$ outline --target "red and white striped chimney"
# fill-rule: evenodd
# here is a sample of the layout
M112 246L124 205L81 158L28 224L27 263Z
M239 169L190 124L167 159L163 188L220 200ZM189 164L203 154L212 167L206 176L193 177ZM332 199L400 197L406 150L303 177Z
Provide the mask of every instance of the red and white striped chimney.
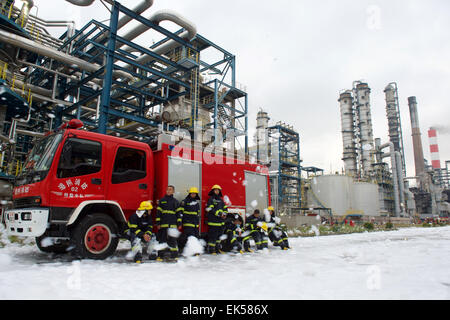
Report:
M441 167L437 137L437 131L435 128L431 127L428 132L429 141L430 147L430 152L432 164L432 168L435 169L440 169Z

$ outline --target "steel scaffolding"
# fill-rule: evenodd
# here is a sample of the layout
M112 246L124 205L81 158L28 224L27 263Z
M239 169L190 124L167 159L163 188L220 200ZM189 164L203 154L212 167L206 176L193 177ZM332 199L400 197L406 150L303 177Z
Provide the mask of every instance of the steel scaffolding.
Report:
M82 120L87 130L151 143L160 132L187 129L194 137L194 131L200 127L203 132L211 129L216 145L231 141L235 149L243 149L248 156L248 97L245 89L236 82L236 56L197 33L190 41L183 37L185 28L172 32L164 28L115 1L112 5L108 24L93 19L79 30L74 30L72 23L59 38L55 38L43 27L61 27L61 23L52 23L30 15L28 24L23 27L15 22L20 11L12 5L3 7L0 16L2 20L0 46L8 44L9 51L0 53L0 74L3 80L0 86L8 89L9 97L22 92L23 102L28 102L18 115L24 120L32 110L32 116L27 122L16 120L20 130L15 131L14 119L9 106L1 136L8 137L12 131L18 143L14 145L15 154L11 156L2 155L2 162L12 163L16 160L23 161L32 143L31 131L36 136L57 128L67 121L76 118ZM145 26L158 41L147 47L118 34L120 15ZM12 33L20 38L19 42L13 43ZM208 49L208 53L203 56L202 52Z
M277 156L272 154L270 158L278 165L278 171L271 178L277 190L272 190L278 199L278 211L291 212L293 210L301 208L302 201L301 192L301 174L300 143L299 134L293 130L293 127L287 125L279 122L274 126L269 127L269 138L272 145L271 152L278 152ZM274 147L275 144L278 148Z

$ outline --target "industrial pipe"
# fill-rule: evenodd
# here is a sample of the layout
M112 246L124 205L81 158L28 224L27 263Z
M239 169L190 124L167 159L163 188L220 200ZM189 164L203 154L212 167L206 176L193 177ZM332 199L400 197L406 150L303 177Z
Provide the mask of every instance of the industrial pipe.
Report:
M41 138L45 136L45 134L43 133L35 132L27 130L21 129L16 129L16 133L22 134L23 135L35 137Z
M135 7L132 11L139 15L140 15L152 6L154 2L154 0L143 0L139 5ZM128 16L129 15L124 15L123 17L119 19L117 28L120 29L132 20L132 17Z
M391 161L391 165L393 181L394 195L394 199L395 213L396 217L400 216L401 209L400 205L399 192L398 178L397 169L397 161L396 161L394 145L391 141L380 146L379 148L380 152L383 148L389 147L390 151L389 153L384 153L381 158L389 157L390 155Z
M100 65L92 63L86 61L48 47L26 38L0 29L0 40L10 44L17 47L51 58L71 65L75 65L84 70L92 73L98 71L101 67ZM130 80L135 80L132 76L126 72L120 71L114 71L114 75L119 78L126 78Z
M34 4L33 0L22 0L23 2L22 8L19 15L15 22L20 25L24 29L27 24L31 9L33 8Z
M190 21L184 17L180 14L172 10L160 10L147 19L155 24L159 25L163 21L170 21L186 29L187 32L184 32L180 37L187 40L190 40L196 36L197 30L195 24ZM129 41L134 39L143 33L150 29L150 27L143 24L139 24L138 26L131 30L125 35L122 37ZM134 49L127 46L124 50L132 52ZM118 44L119 47L124 44Z
M395 151L396 164L397 170L397 175L399 183L399 185L400 203L404 205L405 211L406 211L405 193L404 174L402 167L402 163L403 163L401 152L397 151Z
M80 6L89 6L96 0L65 0L68 2L75 5Z
M134 12L138 15L140 15L152 6L154 2L154 0L144 0L132 10ZM127 15L124 15L123 17L119 19L117 26L117 30L121 29L124 26L129 23L132 19L133 18ZM88 6L92 4L95 0L66 0L66 1L79 6ZM103 41L107 36L106 34L101 36L96 40L99 42ZM108 3L113 4L114 1L110 0L107 0Z

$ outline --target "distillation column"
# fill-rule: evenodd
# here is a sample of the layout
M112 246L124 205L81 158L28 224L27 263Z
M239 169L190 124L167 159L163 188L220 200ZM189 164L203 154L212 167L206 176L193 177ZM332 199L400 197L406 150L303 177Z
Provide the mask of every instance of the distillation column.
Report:
M355 177L357 176L357 157L355 139L355 127L353 107L353 101L352 92L348 90L340 94L339 103L340 101L341 122L343 145L343 157L345 173L348 175Z
M369 88L368 83L356 82L356 87L354 84L354 92L356 108L356 114L359 121L359 146L360 152L361 178L368 178L372 177L373 170L372 166L374 163L374 143L372 123L371 115L370 96L371 89Z
M402 132L400 112L397 84L395 83L390 83L384 90L386 102L386 113L388 121L388 128L390 140L394 145L395 151L400 153L402 158L401 167L404 176L406 174L406 170L404 156L404 150Z

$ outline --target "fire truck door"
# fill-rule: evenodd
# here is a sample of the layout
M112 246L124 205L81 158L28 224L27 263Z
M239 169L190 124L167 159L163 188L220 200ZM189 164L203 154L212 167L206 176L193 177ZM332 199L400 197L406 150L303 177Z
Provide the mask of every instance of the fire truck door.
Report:
M109 177L110 181L108 192L108 199L114 200L119 203L127 218L138 208L141 201L151 200L150 190L152 181L149 181L148 173L149 167L147 151L126 146L119 145L116 150L111 176Z
M58 207L75 207L81 202L88 200L102 200L105 198L104 163L104 158L102 162L103 148L101 142L93 140L74 138L68 138L65 142L61 151L57 168L56 177L52 177L50 195L50 199L53 206Z

